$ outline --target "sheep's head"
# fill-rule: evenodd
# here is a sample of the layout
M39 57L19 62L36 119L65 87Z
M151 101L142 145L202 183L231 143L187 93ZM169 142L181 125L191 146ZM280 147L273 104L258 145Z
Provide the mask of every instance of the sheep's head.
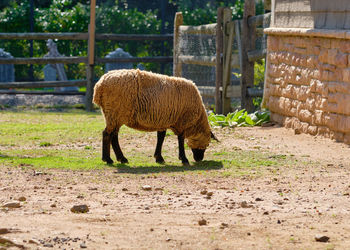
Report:
M190 137L187 139L187 143L188 145L191 149L193 153L194 160L197 162L203 160L205 151L209 144L211 138L216 140L219 141L211 131L210 132L209 134L204 133L202 134L198 134L195 136Z

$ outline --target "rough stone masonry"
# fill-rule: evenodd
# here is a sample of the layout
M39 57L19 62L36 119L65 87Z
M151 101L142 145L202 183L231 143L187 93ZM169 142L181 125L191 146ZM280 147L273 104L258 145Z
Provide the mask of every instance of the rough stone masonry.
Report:
M285 1L275 0L272 8L280 14L272 18L272 27L264 30L268 34L267 71L265 79L264 104L270 109L272 120L303 133L314 135L322 135L339 141L343 141L350 144L350 33L341 27L328 27L325 22L326 28L317 28L316 22L312 27L296 27L293 17L293 3L295 4L295 13L302 13L303 7L306 12L313 12L308 7L296 5L299 1L294 0L292 4L285 12L281 10L279 3L285 3ZM283 16L284 23L289 22L289 27L279 24L279 18ZM323 13L332 13L332 10L325 9ZM350 12L344 14L350 19ZM333 20L329 19L329 22L338 23Z

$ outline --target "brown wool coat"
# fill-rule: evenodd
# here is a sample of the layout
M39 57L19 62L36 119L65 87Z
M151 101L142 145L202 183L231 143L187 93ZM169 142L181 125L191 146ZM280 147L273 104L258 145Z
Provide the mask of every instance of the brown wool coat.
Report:
M208 121L206 112L199 91L193 82L183 78L173 77L135 69L137 70L119 70L111 71L102 76L95 86L94 91L93 102L101 107L105 119L107 132L111 133L112 131L117 130L124 124L131 128L146 131L163 131L167 129L172 129L176 135L183 134L191 148L197 148L204 149L209 145L210 137L210 127Z

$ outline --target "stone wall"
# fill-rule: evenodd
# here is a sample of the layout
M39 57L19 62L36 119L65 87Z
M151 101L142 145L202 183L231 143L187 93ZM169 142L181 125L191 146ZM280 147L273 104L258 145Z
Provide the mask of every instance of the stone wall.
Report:
M271 112L271 116L273 120L293 129L297 132L308 133L312 135L321 135L345 142L350 144L350 35L346 31L330 30L292 29L270 28L265 31L268 35L267 70L265 82L264 102Z

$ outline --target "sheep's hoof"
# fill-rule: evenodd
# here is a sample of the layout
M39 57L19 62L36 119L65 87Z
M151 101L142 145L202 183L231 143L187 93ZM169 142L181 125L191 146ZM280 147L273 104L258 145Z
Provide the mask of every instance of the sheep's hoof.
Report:
M161 156L155 156L156 160L156 163L163 164L165 163L164 158Z
M113 164L113 160L110 158L104 159L106 158L102 158L102 161L106 162L108 164Z
M124 157L117 160L123 164L129 163L128 162L127 158Z
M182 164L185 166L190 166L189 162L186 158L185 160L182 160Z

